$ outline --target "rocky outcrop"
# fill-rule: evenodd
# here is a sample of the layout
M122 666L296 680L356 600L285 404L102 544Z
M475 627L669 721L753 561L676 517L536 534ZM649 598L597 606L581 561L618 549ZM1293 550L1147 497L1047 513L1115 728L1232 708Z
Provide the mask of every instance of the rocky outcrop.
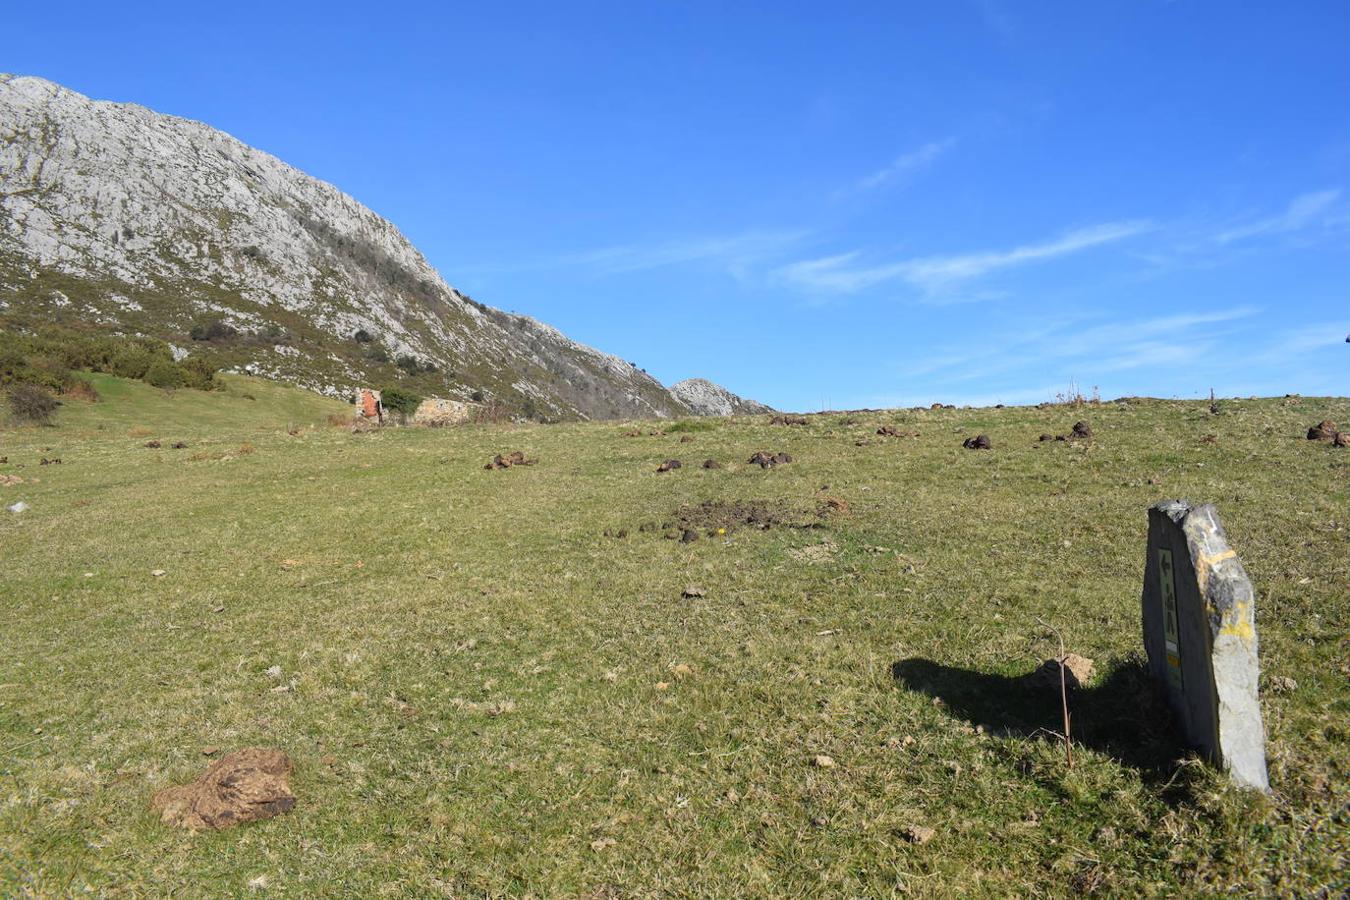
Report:
M663 417L687 413L685 404L632 364L571 340L548 325L483 306L448 285L397 228L343 192L206 125L132 105L92 100L43 79L0 75L0 315L13 327L60 318L101 323L192 347L194 327L223 322L237 337L220 340L232 361L251 372L335 395L346 395L351 384L406 381L420 393L465 400L478 392L524 414L544 418Z
M678 382L670 387L669 392L682 404L697 416L724 416L758 414L773 411L771 407L756 401L742 398L719 385L701 378L692 378Z

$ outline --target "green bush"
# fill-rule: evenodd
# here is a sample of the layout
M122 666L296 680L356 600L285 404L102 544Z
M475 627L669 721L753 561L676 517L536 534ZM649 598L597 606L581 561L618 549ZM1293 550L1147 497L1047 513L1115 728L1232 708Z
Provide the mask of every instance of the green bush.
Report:
M151 386L164 389L173 389L182 387L185 381L184 374L181 368L172 362L168 362L160 360L153 363L145 374L144 379Z
M406 417L414 414L422 399L421 397L405 389L395 386L382 389L381 394L381 402L385 409L399 412Z
M182 373L184 386L190 388L201 390L211 390L217 387L215 377L217 366L204 357L197 355L191 355L179 362L178 366Z
M144 379L151 367L157 361L154 355L142 347L134 344L129 344L117 349L111 360L109 369L110 373L119 377L131 379Z

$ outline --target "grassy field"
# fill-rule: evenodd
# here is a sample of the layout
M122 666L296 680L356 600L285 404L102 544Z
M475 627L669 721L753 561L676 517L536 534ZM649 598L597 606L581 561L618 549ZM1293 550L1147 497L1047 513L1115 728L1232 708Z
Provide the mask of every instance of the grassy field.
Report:
M0 515L0 894L551 896L1163 895L1227 890L1301 896L1345 891L1350 712L1350 453L1302 438L1323 417L1350 424L1350 400L1297 398L1222 403L1144 401L1093 406L820 415L804 427L771 427L765 419L697 422L663 435L622 436L634 423L403 429L356 435L326 422L348 406L243 378L212 395L99 379L102 402L66 404L54 428L0 430L0 474L24 478L0 497L32 508ZM1148 505L1168 496L1215 502L1257 589L1271 796L1243 793L1178 747L1140 672L1139 601ZM207 747L279 746L296 761L294 813L223 832L190 833L165 826L148 807L152 793L204 770ZM1096 660L1097 679L1075 702L1076 765L1064 764L1057 703L1019 681L1057 648L1038 618L1060 629L1071 650ZM668 540L683 504L762 503L779 525ZM1077 418L1092 423L1094 443L1037 443L1041 432L1066 433ZM517 449L539 463L485 472L492 454ZM790 452L795 462L767 470L745 464L755 450ZM991 452L962 450L961 439L983 431L994 440ZM917 438L876 437L882 423L920 432ZM657 475L656 464L673 456L685 468ZM909 839L914 826L934 829L924 844Z

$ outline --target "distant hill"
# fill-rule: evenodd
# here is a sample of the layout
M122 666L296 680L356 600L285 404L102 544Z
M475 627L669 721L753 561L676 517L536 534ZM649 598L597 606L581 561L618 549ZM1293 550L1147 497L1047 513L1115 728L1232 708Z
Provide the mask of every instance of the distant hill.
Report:
M723 387L707 380L699 378L692 378L678 382L670 387L669 391L674 397L696 415L707 416L721 416L755 414L774 411L771 407L759 402L742 398Z
M403 383L414 391L461 399L488 397L524 414L544 418L668 417L694 410L631 362L573 341L547 324L484 306L449 286L395 226L337 189L206 125L133 105L95 101L40 78L0 75L0 324L8 328L55 321L88 322L162 338L184 351L208 349L227 366L331 395L345 395L354 383Z

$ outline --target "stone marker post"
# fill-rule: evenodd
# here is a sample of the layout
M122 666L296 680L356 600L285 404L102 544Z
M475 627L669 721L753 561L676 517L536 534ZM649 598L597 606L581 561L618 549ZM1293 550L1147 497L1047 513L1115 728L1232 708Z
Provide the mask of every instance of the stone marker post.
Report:
M1253 588L1211 504L1192 507L1187 500L1162 501L1149 510L1149 527L1142 604L1143 636L1151 674L1165 689L1188 742L1201 750L1211 762L1226 769L1238 785L1268 790L1263 727L1258 697L1259 671Z

